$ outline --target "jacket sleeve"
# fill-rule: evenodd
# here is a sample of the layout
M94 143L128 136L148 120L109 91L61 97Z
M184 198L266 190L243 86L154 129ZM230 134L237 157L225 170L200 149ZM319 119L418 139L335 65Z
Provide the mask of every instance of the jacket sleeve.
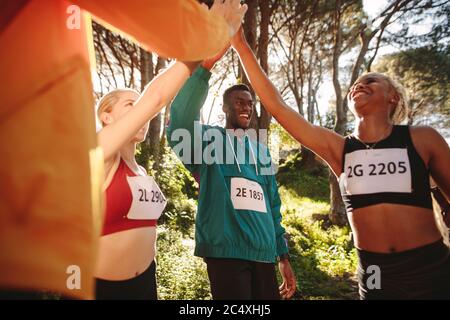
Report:
M148 50L162 56L174 58L185 61L199 61L212 56L225 46L230 40L230 29L224 18L210 12L194 0L154 0L150 1L134 0L123 1L119 0L72 0L73 3L88 11L99 20L133 38Z
M188 170L194 172L198 169L195 159L201 160L202 144L202 134L204 126L199 124L200 115L200 111L207 97L209 86L209 81L211 74L208 70L200 66L185 83L175 98L171 106L170 115L170 121L166 130L167 140L170 146L182 161Z
M288 248L287 241L285 237L286 232L284 228L281 224L282 216L280 211L281 207L281 200L279 195L277 183L274 175L268 177L270 181L270 192L269 197L276 236L276 243L277 255L279 256L283 254L288 253Z

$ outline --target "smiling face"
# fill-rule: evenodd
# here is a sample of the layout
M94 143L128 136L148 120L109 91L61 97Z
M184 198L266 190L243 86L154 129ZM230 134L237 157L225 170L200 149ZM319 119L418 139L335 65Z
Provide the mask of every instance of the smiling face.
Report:
M119 90L109 93L108 95L112 95L108 107L101 111L99 115L103 125L104 126L111 124L124 116L128 112L129 112L139 97L139 95L136 91L132 90ZM144 141L148 131L149 125L148 121L135 135L131 141L138 143Z
M228 93L224 98L223 110L226 114L227 128L239 129L246 129L249 127L251 118L254 110L254 105L253 98L250 92L244 89L238 88Z
M370 114L381 113L390 116L393 110L398 103L398 96L384 75L376 73L369 73L359 78L351 87L347 96L348 104L350 109L355 116L361 118Z

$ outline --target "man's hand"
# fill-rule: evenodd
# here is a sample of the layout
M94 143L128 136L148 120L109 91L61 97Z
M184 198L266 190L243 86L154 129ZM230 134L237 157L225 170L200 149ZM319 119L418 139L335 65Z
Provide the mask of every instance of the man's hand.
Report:
M213 5L210 10L213 13L217 14L221 16L225 19L229 26L230 32L231 37L236 33L241 25L244 16L248 8L246 4L241 5L239 0L215 0Z
M227 45L227 46L220 51L214 56L210 58L204 60L201 64L205 69L210 70L212 69L217 62L218 61L221 59L228 50L230 48L230 44Z
M280 292L280 296L284 299L288 299L292 297L296 290L296 279L288 259L279 262L279 268L283 281L282 285L279 288Z

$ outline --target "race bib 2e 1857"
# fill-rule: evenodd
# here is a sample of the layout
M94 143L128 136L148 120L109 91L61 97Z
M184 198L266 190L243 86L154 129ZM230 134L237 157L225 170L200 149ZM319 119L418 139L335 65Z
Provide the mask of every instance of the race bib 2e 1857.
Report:
M243 178L233 177L230 182L230 186L231 198L234 208L240 210L248 210L255 211L263 213L267 213L266 203L263 190L259 183L254 181Z

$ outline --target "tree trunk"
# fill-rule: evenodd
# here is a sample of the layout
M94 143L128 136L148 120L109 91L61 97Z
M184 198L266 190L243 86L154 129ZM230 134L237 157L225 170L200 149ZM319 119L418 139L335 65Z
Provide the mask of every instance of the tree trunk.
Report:
M159 158L160 146L161 130L162 120L161 112L160 111L150 122L149 129L147 139L148 137L148 145L150 150L150 154L152 158L154 161L154 167L158 167L159 165L158 160Z
M141 144L141 151L137 158L138 163L147 169L150 159L154 160L154 168L159 166L159 161L160 142L162 122L162 117L160 112L150 121L148 133L145 140ZM141 48L140 51L140 61L141 83L141 91L143 91L148 83L157 75L159 71L165 67L167 59L158 57L157 64L154 68L152 57L153 59L152 53L148 52Z
M339 79L339 61L342 49L341 9L341 0L336 0L335 19L335 40L333 54L333 68L332 76L336 99L336 120L334 128L334 131L344 136L347 123L347 113L346 106L344 103L342 95L342 91ZM342 221L346 221L346 212L342 200L338 184L336 179L331 171L329 176L330 190L330 219L333 224L342 225Z
M307 94L307 120L313 124L315 119L314 118L315 108L314 110L313 83L313 73L314 55L315 47L313 43L311 49L308 63ZM302 159L300 164L303 169L311 172L315 170L319 164L315 158L315 154L311 151L303 146L301 146L301 151Z
M141 93L144 90L146 85L153 79L154 75L152 53L148 52L140 47L140 63L141 85ZM151 156L150 139L149 133L148 132L146 139L141 143L140 147L141 151L137 157L137 162L147 170L148 170L149 160Z
M248 9L244 17L243 30L248 43L253 52L256 52L257 34L257 10L258 0L249 0L245 2L247 3ZM239 76L243 84L250 85L249 81L245 73L241 63L239 63Z
M255 52L260 64L262 68L267 74L269 73L268 60L269 29L271 9L269 0L247 0L248 9L244 19L244 23L243 28L248 42L251 49ZM261 103L260 108L260 114L258 115L255 108L250 124L250 128L257 129L268 129L271 121L271 116ZM239 74L243 83L248 85L254 94L254 93L240 63ZM260 31L259 39L257 37L257 32L258 20L257 22L258 7L261 13L261 20L259 25ZM268 138L268 135L263 135L262 139ZM260 141L264 143L268 141Z
M301 156L300 167L304 170L311 172L315 170L319 165L315 158L315 154L311 151L302 145L301 148Z
M244 32L248 43L253 52L256 53L257 41L257 22L258 4L258 0L250 0L245 2L248 6L248 9L245 15L243 27ZM239 76L241 79L242 83L248 85L252 93L252 96L255 97L255 94L245 73L242 65L239 61ZM258 115L255 107L252 117L250 121L250 128L259 129Z
M258 58L261 66L268 76L269 73L268 56L269 32L270 16L271 12L269 0L259 0L259 6L261 14L260 28L260 32L258 44ZM272 118L271 114L266 110L262 104L260 104L260 115L258 119L258 129L268 129ZM266 144L268 141L260 141ZM264 136L268 138L268 134Z
M338 134L345 135L346 133L348 105L347 99L343 98L341 86L339 80L339 59L341 54L342 46L341 12L341 0L336 0L336 10L335 43L333 55L333 83L336 95L336 121L334 129ZM330 212L330 218L332 222L337 224L348 223L346 217L345 208L342 201L338 184L334 175L330 172L330 203L331 207ZM364 62L364 58L368 51L370 42L376 34L376 31L371 31L367 29L363 29L359 35L360 43L361 47L356 60L353 66L350 78L349 88L357 79L361 73ZM382 23L382 28L384 29L393 13L387 15Z
M147 136L148 141L148 145L150 150L150 154L154 162L154 170L158 168L160 164L160 158L161 160L160 153L161 149L160 145L162 126L162 112L159 112L150 122L149 126L148 137ZM154 76L155 76L166 66L167 60L166 58L158 57L157 64L155 69Z
M338 182L334 174L330 170L329 174L330 192L330 209L331 207L329 218L330 216L330 220L334 225L343 226L348 224L345 207L343 203L340 191Z

